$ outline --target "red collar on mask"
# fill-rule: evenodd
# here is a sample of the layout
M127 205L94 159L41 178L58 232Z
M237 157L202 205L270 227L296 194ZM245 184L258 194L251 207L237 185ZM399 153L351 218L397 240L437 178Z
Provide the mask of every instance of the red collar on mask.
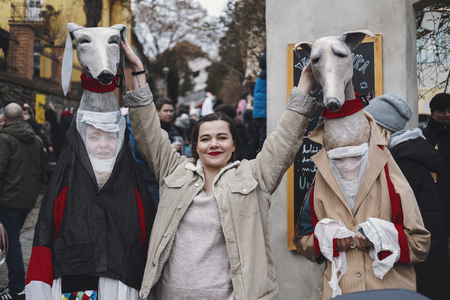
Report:
M82 88L89 91L97 93L104 93L114 91L118 85L117 83L118 79L117 75L114 78L111 83L112 84L106 85L104 85L100 83L97 79L89 78L86 77L85 72L83 72L80 77L82 81Z
M365 107L360 97L360 94L356 93L355 94L355 99L345 101L343 106L337 111L333 112L329 110L325 107L321 115L323 117L327 119L339 118L351 115L357 112L363 108Z

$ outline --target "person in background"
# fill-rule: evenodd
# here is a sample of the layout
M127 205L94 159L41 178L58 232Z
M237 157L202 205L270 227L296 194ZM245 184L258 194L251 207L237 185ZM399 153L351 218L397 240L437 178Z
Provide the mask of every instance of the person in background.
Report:
M441 93L434 96L430 102L430 107L431 115L428 120L427 126L422 131L428 143L430 143L440 154L444 161L444 170L438 174L434 174L437 188L440 196L442 200L446 217L446 227L448 246L450 251L450 95L445 93Z
M199 109L195 108L191 108L189 112L190 119L191 118L197 120L199 119L200 115Z
M172 147L178 151L182 151L182 143L175 140L180 140L177 138L182 136L179 133L172 125L172 120L174 112L175 107L173 101L167 98L161 98L155 102L157 113L161 124L161 128L168 132Z
M257 144L256 131L253 118L253 111L250 109L246 109L242 115L243 120L245 128L246 143L244 147L245 148L244 157L247 159L252 159L256 157Z
M66 137L66 133L70 127L73 117L73 115L71 111L67 109L66 109L61 112L60 119L57 126L56 135L54 138L53 143L53 147L56 157L57 161L58 160L64 145L67 139Z
M3 128L5 124L4 120L3 122L4 108L0 108L0 130L3 129Z
M213 110L218 106L224 104L224 101L221 99L216 99L213 106Z
M49 144L48 150L46 154L46 163L47 175L48 179L49 179L53 171L56 164L56 156L53 147L53 140L56 133L57 123L56 113L52 107L45 109L44 132Z
M404 128L411 117L411 111L407 101L392 92L372 99L365 110L371 114L389 143L389 150L413 190L426 228L431 234L431 244L429 254L425 261L414 265L416 273L417 291L422 294L434 300L444 300L449 298L448 284L450 280L450 261L448 254L445 223L442 211L442 202L432 176L430 172L439 173L444 170L444 161L434 147L427 142L420 129L406 130Z
M239 103L238 101L238 107L237 105L236 111L237 117L241 117L241 116L246 109L247 105L247 101L246 96L247 98L247 93L244 92L239 95L240 99Z
M9 281L8 286L0 290L0 299L25 299L25 273L20 238L20 232L27 216L36 203L40 188L45 181L45 156L43 143L27 122L22 122L24 119L22 109L17 103L12 103L6 106L2 121L6 121L6 125L0 132L0 221L8 232L9 250L6 259Z
M266 67L266 52L259 58L259 66L261 70L256 81L253 97L253 118L255 122L256 131L258 135L258 151L260 151L266 137L267 105L267 83L266 78L267 74Z
M201 112L200 115L203 116L214 112L213 109L213 108L215 104L216 97L211 94L213 93L209 92L206 92L206 97L202 104Z

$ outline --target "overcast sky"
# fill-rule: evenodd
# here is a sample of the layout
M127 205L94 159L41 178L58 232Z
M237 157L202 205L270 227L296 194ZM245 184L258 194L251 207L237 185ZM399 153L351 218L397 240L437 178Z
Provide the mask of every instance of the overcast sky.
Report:
M221 15L222 14L227 2L227 0L197 0L208 12L211 16L217 17Z

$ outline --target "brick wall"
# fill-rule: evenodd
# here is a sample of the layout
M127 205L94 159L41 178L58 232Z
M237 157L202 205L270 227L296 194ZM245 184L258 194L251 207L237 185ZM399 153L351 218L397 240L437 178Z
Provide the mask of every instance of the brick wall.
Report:
M10 69L16 76L25 78L31 80L33 79L33 69L34 39L34 30L31 25L25 24L15 24L10 21L10 35L17 40L18 43L14 43L13 41L10 41L10 48L16 48L14 59L8 59Z

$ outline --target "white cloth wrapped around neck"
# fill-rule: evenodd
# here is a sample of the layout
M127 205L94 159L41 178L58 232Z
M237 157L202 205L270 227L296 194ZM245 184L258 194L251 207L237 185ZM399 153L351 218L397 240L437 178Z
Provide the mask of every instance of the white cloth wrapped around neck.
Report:
M369 143L364 143L358 146L350 146L337 148L327 151L327 155L329 160L329 164L331 169L352 212L353 213L356 201L356 197L358 193L360 186L363 181L368 165Z
M400 246L398 240L398 232L393 223L388 221L376 218L369 218L365 221L357 226L357 230L362 229L366 238L374 245L370 249L369 254L373 261L372 268L373 266L374 273L378 278L383 279L384 276L400 258ZM379 261L378 254L383 251L390 251L392 254Z
M339 282L347 270L347 261L345 252L339 252L339 257L333 257L334 248L333 243L333 239L341 239L349 237L351 238L353 244L352 248L356 246L354 239L355 233L346 228L345 224L339 221L333 220L328 218L324 218L317 223L315 229L314 234L318 241L321 253L332 263L331 280L328 282L333 292L332 298L342 294L342 290L339 286ZM340 273L339 278L337 275L339 271Z

